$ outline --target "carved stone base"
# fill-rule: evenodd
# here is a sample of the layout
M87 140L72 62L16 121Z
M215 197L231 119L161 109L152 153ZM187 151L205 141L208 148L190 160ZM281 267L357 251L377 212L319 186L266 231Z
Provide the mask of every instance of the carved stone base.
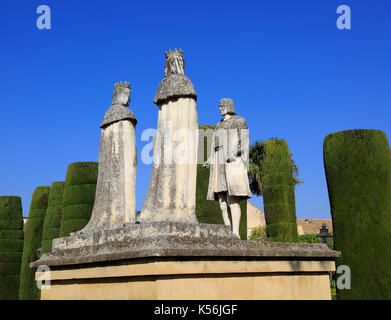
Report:
M330 299L329 272L335 271L335 259L341 255L322 244L262 242L234 239L229 226L201 224L161 223L145 223L112 230L74 235L66 238L61 238L53 240L53 252L44 254L41 259L30 264L32 268L42 265L50 266L51 290L41 289L41 299ZM36 272L36 279L42 279L43 274Z
M68 266L59 268L51 267L51 279L50 290L41 289L41 300L137 300L143 299L156 300L197 300L201 299L210 300L228 300L301 299L331 300L331 295L329 277L329 272L335 271L335 262L330 259L319 260L312 258L306 260L300 259L262 259L239 257L235 259L220 258L174 257L169 258L155 257L129 260L105 265L79 267L75 266ZM42 278L44 274L36 273L36 278Z
M94 246L108 244L116 242L124 242L138 239L153 238L168 236L195 238L222 239L229 240L234 238L229 226L212 224L186 223L164 222L151 222L147 223L133 224L121 228L98 231L89 231L82 233L78 233L68 237L53 239L53 252L89 246Z
M54 266L80 264L150 257L170 257L174 256L191 257L266 257L335 258L339 256L338 252L331 250L325 245L320 244L264 242L235 239L228 226L219 225L166 223L147 223L119 229L83 234L53 240L53 252L44 254L39 261L31 263L31 267L42 265Z

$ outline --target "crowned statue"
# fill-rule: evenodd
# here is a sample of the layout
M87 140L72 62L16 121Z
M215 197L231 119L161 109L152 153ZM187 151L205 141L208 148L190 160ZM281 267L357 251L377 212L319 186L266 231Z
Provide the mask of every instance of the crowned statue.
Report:
M106 113L101 124L101 135L99 147L99 154L98 175L95 200L93 209L89 223L78 233L84 233L88 231L93 231L113 229L118 228L131 223L135 223L136 215L135 196L137 164L136 143L135 128L137 121L133 112L128 108L130 101L130 94L131 92L130 83L124 83L120 82L115 84L112 104Z
M164 72L165 78L161 81L153 102L158 106L158 118L157 131L154 138L153 165L150 183L139 219L140 223L156 221L191 223L198 223L195 213L196 179L197 169L198 121L196 102L197 97L192 83L184 74L185 65L182 50L170 50L165 53L166 62Z

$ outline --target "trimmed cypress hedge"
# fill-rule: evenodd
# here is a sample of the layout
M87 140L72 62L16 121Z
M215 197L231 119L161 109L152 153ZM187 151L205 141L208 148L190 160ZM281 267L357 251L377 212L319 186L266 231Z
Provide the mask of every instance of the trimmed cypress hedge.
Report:
M60 229L60 237L67 237L71 232L75 232L81 230L89 222L94 204L98 171L98 162L77 162L69 164L67 171L62 203L62 221Z
M43 226L47 209L50 190L50 186L42 186L36 188L32 196L28 220L25 225L25 237L22 260L20 275L20 279L19 300L40 300L40 290L37 288L35 280L35 274L36 268L30 268L29 264L37 259L36 251L41 245Z
M337 132L326 136L324 142L324 164L326 176L333 223L334 249L340 251L342 255L337 261L337 266L346 265L351 268L351 290L337 290L338 299L391 299L391 156L389 144L384 131L361 129Z
M23 222L21 198L16 196L0 196L0 300L17 300L19 296L19 281L23 248L24 235L23 230Z
M263 166L264 170L262 174L263 186L263 196L265 216L267 227L266 229L268 237L268 241L289 242L298 242L298 237L296 219L295 199L294 188L294 181L292 171L292 165L291 154L287 142L280 139L272 139L264 143L265 151L265 162Z
M224 224L224 223L220 207L218 201L211 201L206 199L208 190L209 181L210 169L203 168L203 164L198 164L197 169L196 201L196 215L199 223L214 224ZM241 211L241 217L239 231L241 239L243 240L247 239L247 200L240 201ZM207 149L207 145L205 141L204 146L204 157L203 161L206 161L210 154L210 150ZM215 126L209 125L202 125L198 128L203 129L210 129L214 130ZM199 139L199 143L203 143L202 139ZM202 163L202 159L198 161Z
M42 242L41 255L48 252L51 252L52 248L52 240L59 237L61 221L62 207L62 202L65 182L53 182L50 189L50 193L48 203L43 229Z

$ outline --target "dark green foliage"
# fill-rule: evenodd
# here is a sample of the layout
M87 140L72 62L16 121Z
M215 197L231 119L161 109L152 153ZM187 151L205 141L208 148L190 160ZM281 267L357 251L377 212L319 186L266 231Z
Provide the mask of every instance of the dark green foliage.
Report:
M67 184L64 190L64 196L63 194L64 203L68 206L88 203L89 204L94 204L96 186L96 182L95 180L95 184L89 184L69 185Z
M23 227L22 206L20 197L12 196L0 196L0 300L17 300L19 295L19 281L24 238Z
M298 242L303 243L319 243L316 234L303 234L298 237Z
M72 232L80 231L88 222L91 216L94 203L98 171L98 163L94 162L77 162L69 165L67 171L62 203L62 221L60 229L60 237L68 236Z
M296 242L298 238L296 221L295 198L294 190L295 182L292 171L292 159L286 140L272 139L264 143L264 156L262 166L262 191L264 202L265 217L267 224L267 234L270 241L291 242Z
M267 229L266 227L269 242L270 241L281 242L297 242L298 240L297 227L295 223L291 222L281 222L277 223L274 223L267 225Z
M249 168L248 172L249 178L250 189L252 193L258 196L263 196L263 181L262 183L264 169L263 166L264 166L265 150L264 142L260 141L255 141L255 143L250 146L249 155Z
M24 243L21 269L20 276L19 300L40 300L40 290L37 288L35 280L35 274L36 268L30 268L29 264L37 259L36 252L41 244L43 226L46 214L50 190L49 186L36 187L32 197L30 206L30 210L27 223L25 225L25 239Z
M22 229L23 229L23 223L22 226L20 230L1 230L0 228L0 239L19 239L23 240L24 238L24 233Z
M21 251L20 248L23 248L23 239L14 239L10 238L2 239L0 237L0 252L16 252Z
M197 218L200 223L219 224L224 224L219 204L217 201L210 201L206 200L209 181L209 169L203 168L202 165L198 165L197 172L196 200L196 214Z
M337 300L336 285L333 283L331 287L331 294L332 300Z
M96 184L98 171L98 162L76 162L72 163L68 166L66 177L66 186L82 185L87 184Z
M384 132L376 130L363 130L351 130L339 132L326 136L324 142L324 165L326 174L333 225L334 249L342 252L342 256L337 259L337 265L348 265L351 270L351 290L337 290L338 299L391 299L391 159L391 155L388 141Z
M48 203L43 229L42 242L41 255L48 252L51 252L52 246L52 240L59 237L60 228L61 222L62 206L62 202L65 182L53 182L50 189L50 193Z
M5 232L3 231L10 230L19 230L23 225L22 218L19 217L19 212L21 215L22 209L21 202L21 198L16 196L0 196L0 231Z
M265 242L267 241L267 237L266 228L267 227L261 226L254 228L251 232L249 236L249 240L256 240Z
M16 263L21 262L22 253L23 247L22 250L19 252L0 252L0 263Z
M218 201L211 201L206 199L208 190L210 170L205 168L204 169L202 164L198 164L197 169L196 203L196 214L197 218L200 223L215 224L224 224L224 223L220 207ZM241 218L239 230L240 236L242 240L247 239L247 200L243 200L240 204L241 208ZM210 154L210 150L207 150L207 146L205 142L204 147L204 159L205 161ZM214 130L215 126L209 125L201 125L199 129L210 129Z
M275 223L286 222L296 223L296 217L291 214L287 214L295 211L295 204L287 202L268 202L267 196L264 196L265 219L268 225Z

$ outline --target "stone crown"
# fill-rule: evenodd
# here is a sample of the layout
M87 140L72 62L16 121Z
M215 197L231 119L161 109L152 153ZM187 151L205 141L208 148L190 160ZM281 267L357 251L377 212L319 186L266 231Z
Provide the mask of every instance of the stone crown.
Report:
M115 83L115 87L114 85L115 88L121 88L119 87L125 88L131 89L129 88L131 88L130 83L129 81L129 83L125 81L123 84L122 81L120 82Z
M176 48L173 50L170 49L167 53L167 51L165 51L165 55L166 59L171 56L178 56L183 57L183 50L181 49L177 50Z

